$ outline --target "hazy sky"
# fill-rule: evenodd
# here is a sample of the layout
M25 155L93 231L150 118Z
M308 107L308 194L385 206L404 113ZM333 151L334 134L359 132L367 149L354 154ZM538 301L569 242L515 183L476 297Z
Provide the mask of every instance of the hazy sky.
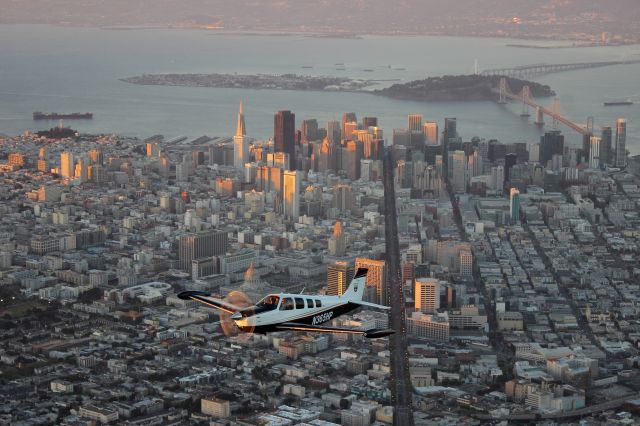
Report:
M637 22L640 18L640 0L391 0L232 0L0 0L0 23L49 23L79 25L222 25L226 28L315 29L332 29L361 31L430 31L445 25L454 31L457 24L463 31L471 24L483 29L503 25L514 15L522 18L522 25L540 28L560 24L569 31L579 31L581 24L586 32L595 29L584 25L585 20L625 31L638 26Z

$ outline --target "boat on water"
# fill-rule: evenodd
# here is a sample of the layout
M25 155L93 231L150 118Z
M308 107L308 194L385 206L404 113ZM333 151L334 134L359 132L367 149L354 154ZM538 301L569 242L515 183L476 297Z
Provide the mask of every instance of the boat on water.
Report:
M94 114L90 113L45 113L37 111L33 113L33 120L49 120L70 119L92 119Z
M633 105L634 103L631 99L628 99L624 100L620 100L604 102L604 106L626 106Z

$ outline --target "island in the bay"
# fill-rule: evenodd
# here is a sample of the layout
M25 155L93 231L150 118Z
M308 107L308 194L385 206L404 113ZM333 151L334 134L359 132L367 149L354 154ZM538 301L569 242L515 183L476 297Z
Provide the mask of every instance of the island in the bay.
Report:
M394 84L389 87L378 89L379 85L390 80L354 79L346 77L324 76L308 76L293 74L272 75L268 74L149 74L121 79L131 84L148 85L229 88L311 91L338 91L371 93L397 99L439 102L454 101L472 101L495 100L498 96L495 89L499 86L500 76L467 75L432 77L426 79ZM507 77L508 84L512 92L517 93L527 84L533 97L545 97L554 96L555 92L548 86L534 82Z
M289 73L280 75L266 74L224 74L214 73L212 74L147 74L121 79L125 82L142 85L180 86L199 87L230 88L264 89L279 90L330 91L357 91L376 84L380 80L365 80L328 76L306 76Z
M495 89L499 87L501 76L487 76L475 75L467 75L432 77L422 80L417 80L405 83L394 84L389 87L373 91L373 93L397 99L438 102L455 101L481 101L497 99L498 95ZM514 93L519 93L525 85L529 85L531 96L536 97L549 97L557 94L547 85L543 85L535 82L508 77L505 77L510 90Z

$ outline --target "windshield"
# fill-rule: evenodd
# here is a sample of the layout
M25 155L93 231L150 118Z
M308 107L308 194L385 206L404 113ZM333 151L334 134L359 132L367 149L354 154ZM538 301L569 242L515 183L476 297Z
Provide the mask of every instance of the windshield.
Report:
M280 300L279 296L275 295L270 295L268 296L267 296L259 302L258 302L256 306L265 310L273 310L277 308Z

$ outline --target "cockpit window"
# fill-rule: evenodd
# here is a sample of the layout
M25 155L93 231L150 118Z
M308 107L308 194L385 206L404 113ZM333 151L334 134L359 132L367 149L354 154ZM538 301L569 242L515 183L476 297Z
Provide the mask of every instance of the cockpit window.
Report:
M268 295L259 302L258 302L256 306L263 309L267 311L276 309L278 306L280 300L279 296L275 295Z
M289 298L283 298L282 303L280 307L280 310L293 310L294 308L294 304L293 299Z

